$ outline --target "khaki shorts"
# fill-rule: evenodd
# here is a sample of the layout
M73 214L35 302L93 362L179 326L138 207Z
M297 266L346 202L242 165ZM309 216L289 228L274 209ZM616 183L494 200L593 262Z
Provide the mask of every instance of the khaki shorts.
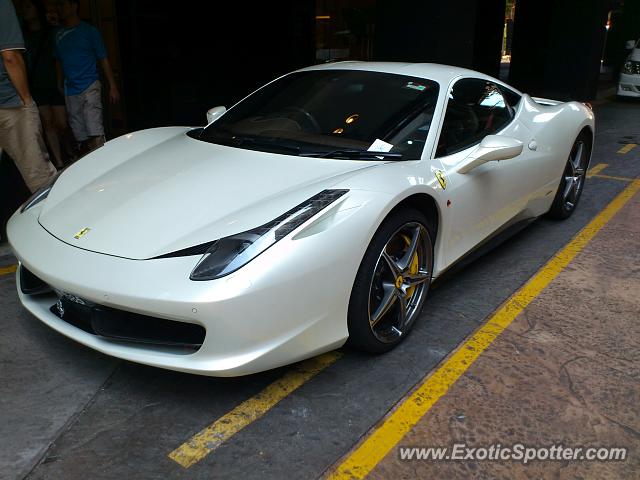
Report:
M77 95L67 96L65 98L69 123L75 137L78 142L84 141L91 137L104 136L104 132L102 110L101 83L97 80L81 93Z
M12 108L0 108L0 150L4 150L13 160L21 174L28 188L33 192L48 181L56 172L55 167L50 163L48 153L43 138L41 122L37 105L33 101L32 105Z

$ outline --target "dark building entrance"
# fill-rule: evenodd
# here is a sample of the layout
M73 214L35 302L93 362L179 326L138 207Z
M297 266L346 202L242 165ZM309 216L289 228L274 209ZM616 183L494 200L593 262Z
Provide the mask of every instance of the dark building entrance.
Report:
M607 20L610 28L607 57L613 65L622 62L624 41L640 36L640 0L461 0L450 2L431 0L401 4L391 0L288 0L250 3L150 0L81 0L81 16L101 29L122 93L122 103L116 107L107 107L105 127L111 137L130 131L164 125L200 125L204 123L206 109L218 105L230 106L249 92L279 75L306 65L341 59L445 63L475 69L497 77L500 73L501 54L511 53L509 80L514 86L530 94L561 99L589 100L595 97L604 49ZM4 226L9 215L28 195L12 163L5 158L0 165L0 186L2 197L0 226ZM515 3L515 21L511 21Z

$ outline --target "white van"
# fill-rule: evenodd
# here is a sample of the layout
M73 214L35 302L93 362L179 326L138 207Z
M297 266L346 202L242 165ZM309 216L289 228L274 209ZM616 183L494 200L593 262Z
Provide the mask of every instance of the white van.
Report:
M640 39L636 42L632 41L628 42L628 48L632 49L622 68L618 85L617 94L619 96L632 97L640 98Z

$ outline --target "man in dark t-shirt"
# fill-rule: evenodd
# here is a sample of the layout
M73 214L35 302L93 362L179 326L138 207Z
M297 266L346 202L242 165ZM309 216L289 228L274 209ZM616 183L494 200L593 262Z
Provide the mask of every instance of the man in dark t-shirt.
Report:
M0 0L0 149L6 151L15 163L29 189L33 192L48 181L56 171L51 162L43 138L38 109L31 96L28 85L26 69L22 53L25 47L15 10L10 0Z

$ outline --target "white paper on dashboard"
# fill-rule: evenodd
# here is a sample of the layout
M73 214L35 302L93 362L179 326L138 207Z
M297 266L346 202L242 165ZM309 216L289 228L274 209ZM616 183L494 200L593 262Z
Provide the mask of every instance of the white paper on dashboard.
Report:
M388 152L392 149L394 145L391 144L379 139L376 139L371 145L368 149L368 151L377 152Z

